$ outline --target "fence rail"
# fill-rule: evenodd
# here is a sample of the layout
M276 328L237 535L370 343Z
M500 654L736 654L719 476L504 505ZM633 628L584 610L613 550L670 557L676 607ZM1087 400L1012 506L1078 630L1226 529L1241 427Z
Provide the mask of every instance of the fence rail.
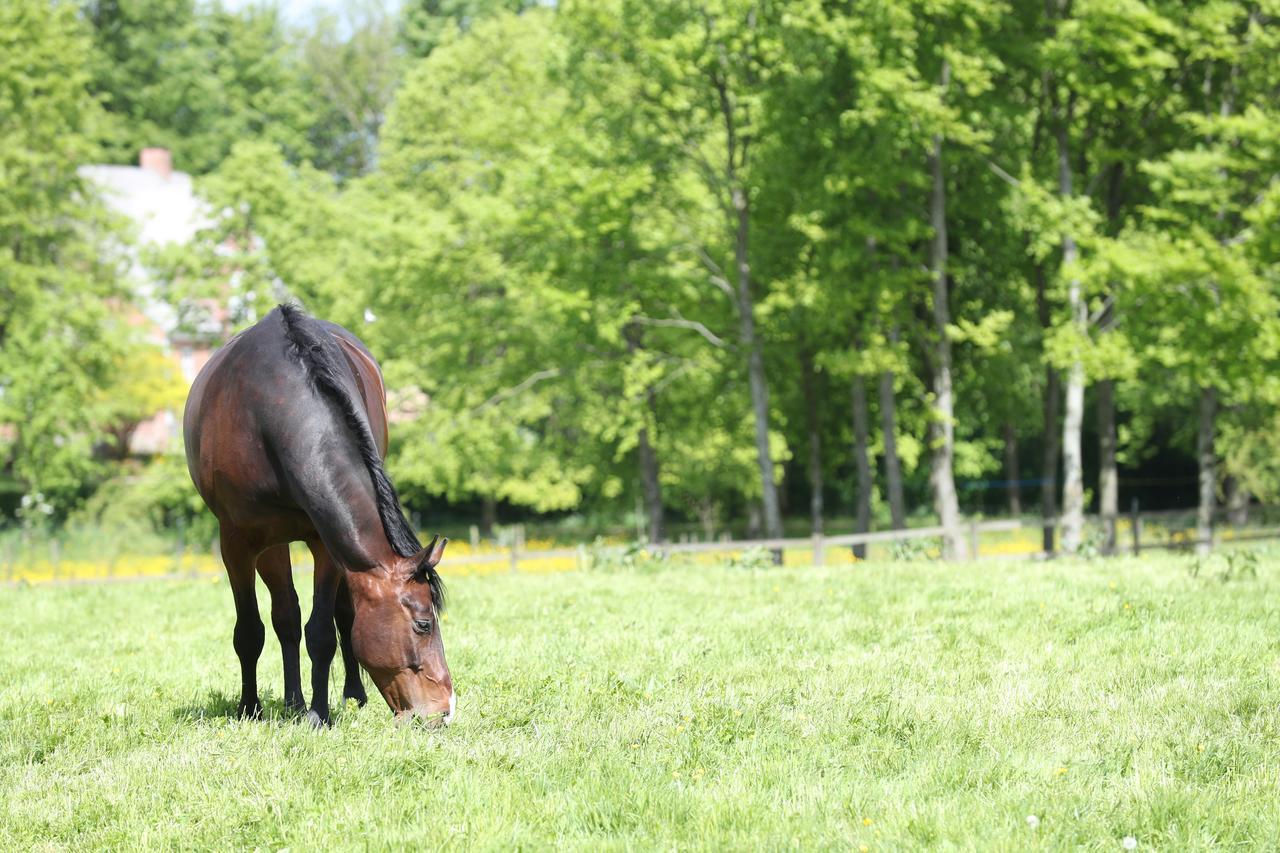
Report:
M580 561L593 550L623 550L637 547L654 556L689 554L732 554L751 550L774 551L810 551L815 565L823 565L829 549L898 543L941 538L948 534L947 527L932 526L847 534L736 540L724 539L700 542L674 542L550 549L527 552L521 548L523 537L515 536L510 549L504 552L459 557L457 563L468 565L507 564L516 572L521 562L570 558ZM1111 554L1137 554L1145 550L1189 550L1201 544L1221 544L1223 532L1229 531L1226 541L1238 543L1280 539L1280 528L1235 530L1221 527L1207 540L1175 534L1176 538L1158 539L1149 536L1143 542L1144 522L1158 523L1180 518L1195 519L1196 509L1131 512L1111 518L1094 515L1085 516L1086 523L1092 525L1129 524L1128 541L1121 544L1117 535ZM988 559L1046 559L1054 557L1057 551L1040 549L1017 553L980 555L981 534L1004 533L1026 530L1049 531L1044 541L1055 541L1060 517L1044 520L1025 519L966 520L959 525L956 532L966 537L970 555Z
M773 552L778 559L786 551L818 566L828 562L834 549L850 549L854 557L864 556L867 547L940 539L949 533L942 525L855 533L802 537L622 544L526 549L522 528L510 529L510 544L505 550L457 555L448 562L459 568L505 564L510 572L519 572L522 565L560 563L549 570L580 567L603 554L644 553L655 557L708 554L738 555L753 550ZM1254 518L1266 518L1272 524L1232 525L1226 512L1217 513L1208 539L1197 534L1195 509L1130 512L1111 518L1086 515L1086 523L1102 533L1102 553L1137 554L1152 550L1184 550L1227 543L1244 543L1280 539L1280 509L1251 507ZM91 561L67 559L59 542L55 538L15 554L13 539L0 544L0 584L28 579L40 581L127 580L142 576L159 577L206 576L219 573L220 561L204 549L183 547L169 557L151 557L141 561L121 556L108 558L105 571L76 571L76 565ZM967 539L970 555L984 559L1051 559L1060 519L965 519L954 533ZM1039 542L1028 543L1028 549L992 553L992 543L983 541L983 534L1003 534L1029 530L1043 532ZM49 570L32 571L22 563L39 563ZM994 544L1007 546L1020 544L1006 539ZM988 544L988 553L983 554L981 545ZM1185 525L1170 524L1184 518Z

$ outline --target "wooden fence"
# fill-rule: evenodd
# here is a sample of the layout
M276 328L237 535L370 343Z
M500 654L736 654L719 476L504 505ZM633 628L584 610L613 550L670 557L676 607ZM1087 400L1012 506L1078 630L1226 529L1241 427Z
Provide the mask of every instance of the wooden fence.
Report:
M688 554L736 554L751 550L778 552L801 550L811 552L813 565L824 565L831 550L939 539L948 533L945 527L933 526L859 533L788 538L655 543L532 550L523 549L524 538L517 528L508 549L502 553L476 554L457 558L458 563L468 565L507 564L511 572L517 572L522 562L569 558L581 563L594 551L642 550L655 557ZM1280 539L1280 526L1238 528L1220 523L1227 518L1223 512L1216 513L1214 531L1208 540L1200 540L1169 522L1184 519L1190 523L1184 526L1194 534L1195 509L1132 512L1108 520L1096 515L1086 516L1086 525L1098 534L1088 548L1099 555L1124 554L1138 555L1145 550L1191 550L1200 544L1217 545L1226 542L1249 542ZM985 559L1048 559L1056 556L1056 549L1043 547L1016 553L982 554L982 534L1035 530L1042 533L1042 543L1056 542L1060 518L1044 520L1028 519L965 520L960 526L970 556ZM1108 539L1116 544L1108 548ZM1113 531L1108 538L1108 525Z
M824 565L838 558L841 563L866 554L868 547L919 543L908 553L935 556L947 531L940 525L848 534L770 539L696 541L627 544L602 542L565 548L526 548L522 528L508 528L505 538L510 540L498 550L455 554L446 562L460 571L473 567L492 567L498 571L555 571L585 566L602 559L704 555L736 558L747 552L772 552L777 557L789 551L793 563ZM1210 546L1280 539L1280 510L1252 507L1253 525L1229 525L1225 513L1218 513L1209 539L1196 538L1195 509L1133 512L1109 520L1087 515L1086 554L1137 554L1151 550L1190 550L1201 544ZM55 539L29 549L14 549L12 540L0 543L0 584L22 580L61 581L135 579L142 577L184 577L218 575L222 568L215 551L185 547L169 556L69 559L63 556L61 544ZM1059 520L1022 519L966 520L960 525L970 556L982 559L1048 559L1055 555L1042 544L1055 542ZM297 555L296 569L307 567L306 555ZM44 571L30 572L32 560L44 564ZM1017 531L1034 531L1034 536L1018 539Z

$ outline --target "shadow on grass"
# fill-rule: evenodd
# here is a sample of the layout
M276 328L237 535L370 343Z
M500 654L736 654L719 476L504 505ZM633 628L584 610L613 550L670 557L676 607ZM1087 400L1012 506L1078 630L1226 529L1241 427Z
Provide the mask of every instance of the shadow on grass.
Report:
M219 690L209 690L203 698L173 709L173 718L178 721L197 722L211 720L237 720L242 718L239 712L239 696ZM265 722L293 722L302 719L303 714L286 708L282 699L268 692L261 695L260 699L262 708L261 713L256 719Z

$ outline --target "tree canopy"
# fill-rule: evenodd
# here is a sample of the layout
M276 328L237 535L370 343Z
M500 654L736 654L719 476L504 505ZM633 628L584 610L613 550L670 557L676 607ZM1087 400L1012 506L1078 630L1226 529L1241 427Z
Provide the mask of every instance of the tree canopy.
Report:
M91 460L90 408L53 428L19 416L66 381L69 398L121 371L109 330L116 278L100 235L110 228L73 170L94 158L127 162L144 143L169 146L179 167L198 175L213 221L194 243L152 260L177 305L196 296L225 299L246 324L286 297L361 334L384 364L395 419L392 466L408 502L463 512L641 512L649 535L662 539L674 517L712 532L740 519L751 531L780 536L785 518L848 512L858 527L905 524L908 509L941 518L951 553L961 553L960 511L1024 510L1024 491L1038 486L1044 514L1063 512L1063 546L1082 547L1082 514L1091 506L1114 519L1127 472L1159 453L1181 454L1200 474L1185 490L1208 514L1227 495L1280 493L1274 458L1278 279L1275 8L1264 2L1047 2L897 0L868 7L839 2L740 0L406 3L395 20L368 4L291 28L267 7L238 12L189 0L93 0L80 7L23 0L6 11L15 40L0 75L8 97L3 230L10 320L0 324L7 367L0 421L24 421L9 450L15 472L58 470L43 454ZM43 322L60 286L81 309L57 316L89 341L73 372L48 380L32 347L57 347ZM64 437L55 453L28 443L33 428ZM127 383L147 400L155 382Z

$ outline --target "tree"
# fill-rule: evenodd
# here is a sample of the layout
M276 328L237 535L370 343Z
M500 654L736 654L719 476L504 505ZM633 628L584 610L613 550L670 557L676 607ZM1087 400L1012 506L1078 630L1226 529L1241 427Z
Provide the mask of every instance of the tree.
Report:
M1064 471L1062 507L1062 549L1072 554L1082 545L1085 500L1081 440L1091 338L1101 323L1112 325L1115 317L1107 310L1105 290L1087 291L1079 246L1092 240L1101 228L1097 193L1104 177L1119 175L1137 132L1145 134L1164 106L1164 79L1178 64L1168 48L1175 27L1151 5L1134 1L1121 10L1107 3L1052 3L1045 6L1045 38L1038 61L1042 69L1041 120L1054 141L1055 168L1051 179L1060 204L1054 217L1060 224L1060 276L1065 310L1049 341L1051 361L1066 376L1062 447ZM1109 436L1103 432L1108 454L1103 467L1109 474L1114 469ZM1109 214L1118 219L1119 206L1113 201ZM1115 499L1107 482L1108 505ZM1140 116L1137 128L1127 119ZM1094 377L1110 378L1105 370Z
M718 0L708 3L673 2L656 4L623 2L566 6L562 13L575 19L577 36L629 68L646 83L639 108L654 142L683 155L683 172L697 177L709 218L718 214L719 228L705 233L695 233L690 241L708 269L708 279L731 303L736 319L735 340L750 392L765 533L773 539L782 535L781 513L770 431L770 405L762 336L756 306L764 287L752 271L752 194L755 156L772 56L777 49L776 8L747 0Z
M350 0L339 15L329 12L318 14L301 35L302 82L315 106L315 117L307 131L315 166L344 178L366 174L375 166L377 140L389 105L402 78L404 60L397 48L396 21L382 4L359 0Z
M1227 456L1230 473L1265 487L1266 475L1252 477L1259 444L1242 425L1256 420L1258 408L1275 405L1271 378L1280 344L1275 287L1275 253L1268 250L1274 231L1268 220L1275 196L1272 179L1280 165L1267 130L1274 117L1270 95L1279 76L1274 57L1275 39L1260 24L1256 9L1220 5L1190 17L1194 27L1180 29L1183 73L1194 72L1203 83L1179 103L1183 144L1140 165L1156 196L1122 234L1101 246L1098 275L1126 283L1116 296L1132 306L1128 332L1142 362L1167 377L1156 405L1185 409L1192 400L1197 413L1194 443L1199 472L1198 547L1207 552L1221 478L1219 458ZM1225 412L1233 446L1218 445L1219 422Z
M534 0L411 0L402 5L400 25L400 40L412 55L424 57L462 31L466 31L479 22L501 12L517 12L535 5Z
M101 97L108 115L97 129L109 162L132 163L143 146L161 146L171 149L176 167L199 175L209 171L222 161L236 142L252 138L269 141L281 147L292 161L312 156L308 135L315 109L304 85L299 58L288 46L277 9L267 6L252 6L241 11L229 11L220 5L203 8L191 0L85 0L84 11L93 33L91 90Z
M2 458L28 493L39 493L64 509L100 469L92 451L105 426L103 412L91 403L116 379L120 354L118 322L107 301L123 295L118 274L119 258L108 239L115 229L76 170L79 163L91 162L95 151L92 141L102 116L88 88L89 76L83 64L90 44L71 7L37 0L15 0L0 6L0 159L0 422L11 430Z

